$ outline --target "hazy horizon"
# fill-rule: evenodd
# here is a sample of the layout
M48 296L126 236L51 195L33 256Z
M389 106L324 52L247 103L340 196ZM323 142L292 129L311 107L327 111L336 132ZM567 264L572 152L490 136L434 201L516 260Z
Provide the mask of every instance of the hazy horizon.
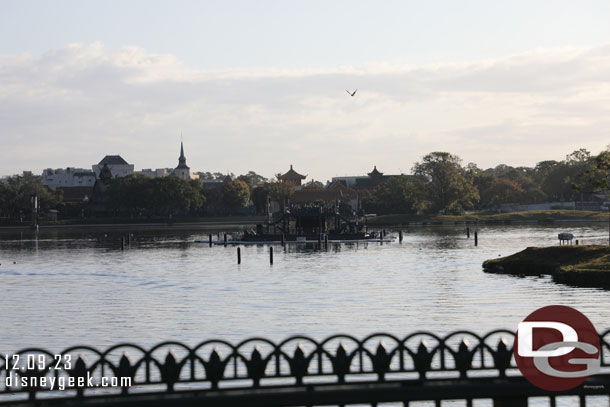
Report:
M0 5L0 103L0 175L19 174L25 170L41 173L44 168L90 167L107 155L119 154L137 169L176 167L182 133L187 161L192 170L241 174L251 170L269 178L291 166L311 179L325 181L335 176L364 175L374 167L387 174L409 173L414 163L431 151L447 151L484 169L498 165L531 166L542 160L560 160L576 149L585 148L597 155L610 143L610 4L602 1L574 2L566 1L495 3L480 1L444 2L356 1L169 2L61 1L51 3L8 0ZM358 89L354 97L345 93Z

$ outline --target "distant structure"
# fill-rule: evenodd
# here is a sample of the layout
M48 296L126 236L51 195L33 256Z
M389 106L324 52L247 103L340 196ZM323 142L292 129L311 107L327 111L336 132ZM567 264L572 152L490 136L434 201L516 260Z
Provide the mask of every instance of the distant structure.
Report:
M119 155L106 155L97 165L93 165L92 168L95 173L97 178L100 178L100 173L103 167L107 165L111 173L113 178L129 176L134 175L134 164L129 164Z
M168 176L173 174L174 170L173 168L158 168L154 170L152 169L142 169L141 171L137 171L136 174L137 174L153 178L160 178Z
M308 176L302 175L298 173L294 170L292 165L290 165L290 170L285 173L279 177L281 181L289 185L293 186L296 191L301 188L302 179L303 180Z
M340 183L331 184L327 187L321 186L312 180L312 181L305 185L300 189L295 191L290 200L290 204L305 204L325 202L328 203L335 203L342 202L348 204L353 211L359 209L359 195L357 191L346 186Z
M365 176L352 176L332 177L331 185L338 183L350 188L357 190L371 190L375 189L386 181L390 177L409 177L411 176L402 174L398 175L385 175L374 166L373 170Z
M59 190L63 191L63 202L86 202L91 198L96 179L95 172L80 168L68 167L66 168L53 169L49 168L43 170L42 177L42 184L47 186L53 190Z
M80 168L68 167L64 169L61 168L55 169L48 168L42 171L42 184L45 185L54 190L58 188L87 187L93 187L95 183L96 177L95 173L92 171Z
M184 154L183 143L181 142L180 154L179 159L179 163L177 167L173 171L172 175L176 177L187 181L191 179L190 174L190 169L186 163L186 159Z

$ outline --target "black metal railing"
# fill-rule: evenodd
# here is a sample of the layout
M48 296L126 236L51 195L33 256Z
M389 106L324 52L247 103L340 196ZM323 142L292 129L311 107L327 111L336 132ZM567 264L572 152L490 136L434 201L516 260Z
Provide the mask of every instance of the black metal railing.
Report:
M197 405L215 406L246 405L250 406L343 405L355 403L377 404L386 402L411 403L429 399L440 406L443 400L465 399L467 405L472 405L473 400L482 399L495 406L527 406L529 397L547 397L548 405L554 406L556 398L575 395L581 406L586 404L588 395L605 395L606 406L610 389L610 376L604 368L610 366L610 330L600 335L602 372L575 389L558 394L541 390L528 383L519 373L512 356L513 331L497 330L483 336L467 331L458 331L442 337L428 332L417 332L402 338L387 333L377 333L360 339L347 335L335 335L320 341L304 336L294 336L277 343L264 338L253 338L234 344L221 340L207 340L192 348L180 342L163 342L149 349L130 343L119 344L102 351L86 346L70 347L58 353L32 348L4 356L0 373L0 404L49 406L70 405Z

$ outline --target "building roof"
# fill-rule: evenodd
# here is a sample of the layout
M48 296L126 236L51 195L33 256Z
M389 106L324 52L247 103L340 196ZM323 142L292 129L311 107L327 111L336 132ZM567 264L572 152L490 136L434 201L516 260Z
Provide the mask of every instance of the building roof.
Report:
M302 175L293 170L293 166L291 164L290 166L290 170L281 176L282 180L301 180L306 178L307 176Z
M119 155L106 155L99 163L100 166L105 164L112 165L130 165Z
M95 173L91 171L83 171L81 172L75 172L73 175L77 177L95 177Z
M379 172L376 167L375 165L374 168L371 172L366 175L369 175L371 177L379 177L383 175L383 173Z

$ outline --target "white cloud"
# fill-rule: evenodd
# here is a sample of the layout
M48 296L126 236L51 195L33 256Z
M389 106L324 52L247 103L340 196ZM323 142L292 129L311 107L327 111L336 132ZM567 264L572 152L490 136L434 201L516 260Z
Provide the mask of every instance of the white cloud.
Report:
M379 63L360 67L339 67L332 69L283 70L266 68L213 71L187 67L173 55L157 55L135 47L126 47L114 53L106 52L101 44L74 44L36 58L26 55L0 55L0 133L2 148L0 173L8 174L28 170L39 172L45 167L90 166L107 154L121 154L138 168L176 166L180 131L184 134L187 161L193 170L232 171L238 173L254 170L270 177L292 165L319 180L339 174L363 174L375 165L387 173L408 171L414 162L430 151L447 150L483 167L499 164L530 165L545 159L559 159L580 146L597 152L607 145L610 126L610 46L594 48L541 49L501 59L439 65L403 66ZM358 93L352 98L344 90L358 88Z

